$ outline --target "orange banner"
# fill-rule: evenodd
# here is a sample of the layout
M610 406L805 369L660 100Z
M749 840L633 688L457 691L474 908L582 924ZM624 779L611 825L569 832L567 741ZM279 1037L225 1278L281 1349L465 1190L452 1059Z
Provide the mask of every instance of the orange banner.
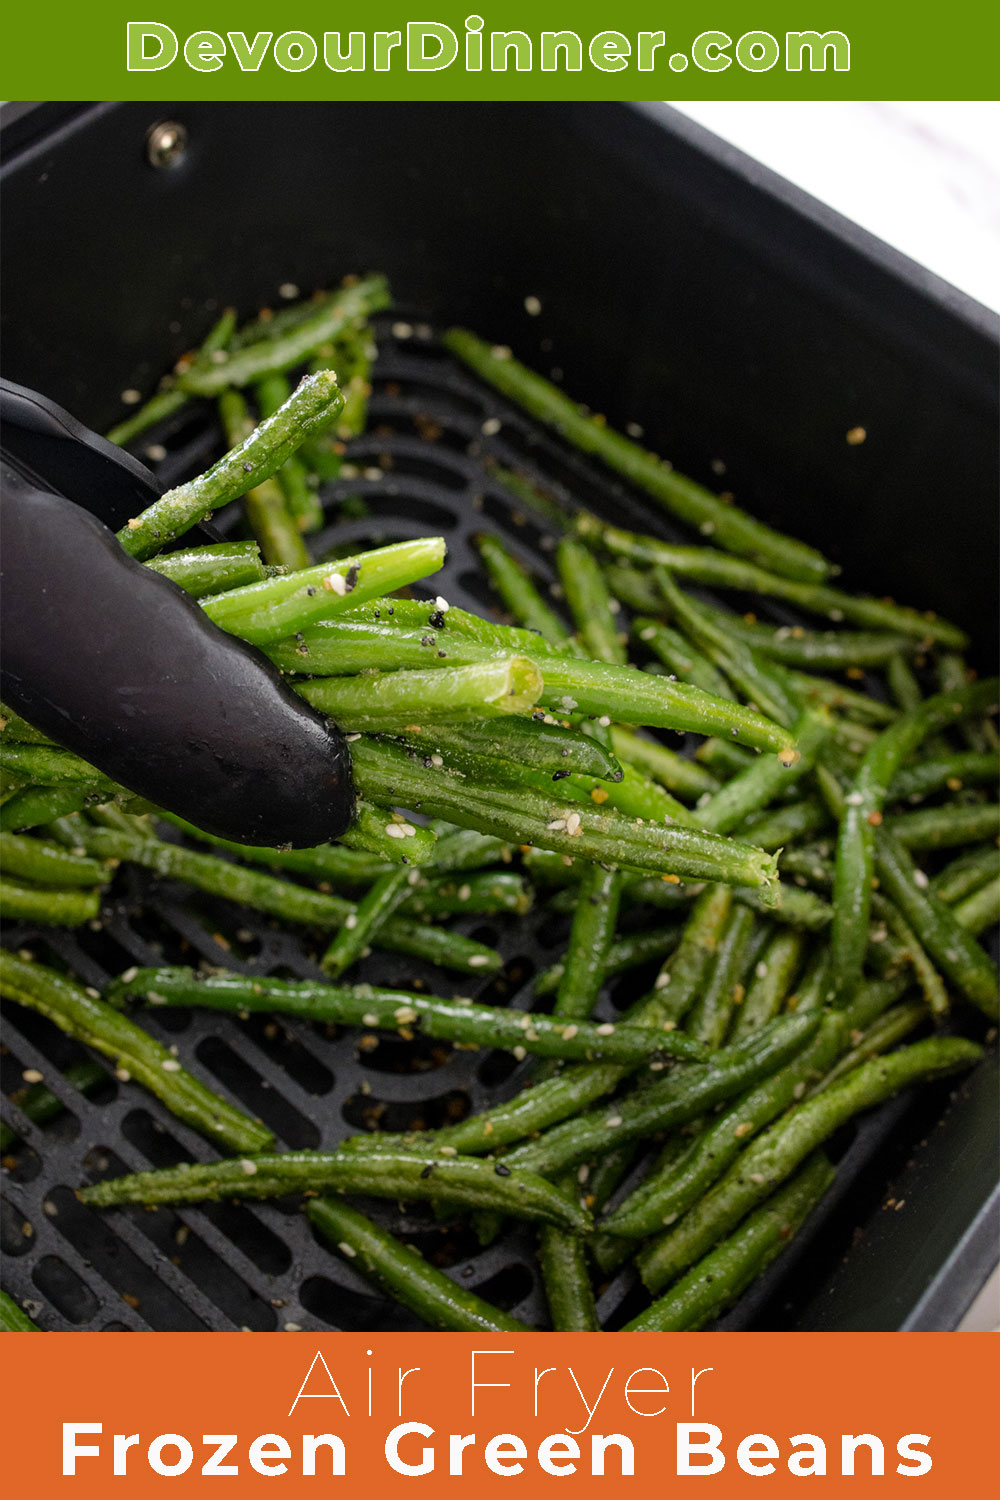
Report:
M996 1347L987 1335L895 1334L448 1335L304 1334L284 1338L258 1334L51 1334L4 1341L3 1470L8 1493L89 1497L161 1495L164 1477L182 1494L222 1476L256 1487L281 1479L280 1493L314 1492L331 1479L372 1483L380 1494L506 1490L524 1497L549 1496L561 1488L591 1494L625 1483L634 1497L656 1496L687 1479L711 1480L713 1495L741 1493L766 1479L766 1493L785 1494L805 1476L882 1492L905 1480L920 1479L919 1495L975 1497L995 1492L991 1442Z

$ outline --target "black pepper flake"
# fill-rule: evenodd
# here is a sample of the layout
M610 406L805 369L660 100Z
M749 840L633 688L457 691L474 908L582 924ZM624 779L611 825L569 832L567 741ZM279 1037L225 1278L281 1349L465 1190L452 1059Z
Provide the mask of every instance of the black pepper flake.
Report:
M432 647L435 645L436 639L433 635L426 635L421 638L420 644L427 647Z
M316 588L312 585L308 586L306 591L308 597L314 597L316 593Z
M422 1180L430 1177L434 1169L433 1164L429 1164L423 1169L419 1175Z
M569 770L560 770L552 774L552 781L560 781L569 777L571 773Z
M444 614L439 610L435 610L429 617L428 624L435 629L440 629L444 627L445 623Z
M501 1162L497 1162L494 1167L495 1174L501 1177L509 1177L511 1174L511 1169Z
M387 608L387 612L389 616L394 616L394 609L391 605Z
M247 473L251 473L253 469L253 465L248 462L242 465L243 472Z
M360 566L355 563L349 567L345 576L345 592L350 593L356 586L359 578Z
M433 762L431 757L428 756L423 759L423 764L426 769L430 769L433 768Z
M437 655L440 659L445 659L447 654L442 650L438 650Z

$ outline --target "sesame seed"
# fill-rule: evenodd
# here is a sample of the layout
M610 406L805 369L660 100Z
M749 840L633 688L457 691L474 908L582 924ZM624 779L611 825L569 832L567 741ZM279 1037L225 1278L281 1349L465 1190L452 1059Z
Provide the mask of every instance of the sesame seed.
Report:
M596 1028L596 1034L600 1036L609 1036L614 1034L615 1028L614 1024L606 1022L598 1025Z
M299 297L300 293L299 287L295 284L291 282L285 282L279 288L279 295L286 300L293 300Z
M147 445L145 452L145 456L152 462L160 462L166 458L167 454L166 448L161 444L154 444Z
M485 420L481 425L481 431L484 436L493 436L499 433L502 425L500 420L494 416Z
M440 1155L447 1157L453 1157L458 1155L457 1148L453 1146L444 1146L440 1148Z
M349 930L353 930L357 925L358 918L356 914L352 913L346 917L344 925Z
M604 1124L606 1128L612 1129L620 1127L623 1122L621 1115L611 1115L605 1118Z
M866 429L862 426L855 426L848 430L846 434L846 441L849 446L857 446L865 442L867 435Z
M576 1024L569 1024L563 1028L562 1035L565 1040L572 1040L578 1033L579 1029Z
M482 954L476 954L469 958L468 963L470 967L482 967L487 965L490 961L488 955Z
M412 1023L418 1019L418 1013L413 1007L407 1006L401 1006L394 1011L394 1017L397 1023L401 1025Z
M755 967L755 974L758 979L764 979L768 973L768 966L766 962L760 960Z
M138 404L142 400L140 391L134 388L129 388L122 391L120 398L123 404L130 405Z
M357 1254L356 1249L345 1241L338 1242L337 1248L346 1258L355 1258Z
M741 1138L747 1134L752 1130L753 1126L752 1122L748 1121L739 1124L735 1129L734 1134L737 1138Z
M914 873L913 879L915 884L922 889L927 888L929 884L929 878L924 871L917 869Z
M34 1068L27 1068L22 1073L22 1078L26 1083L33 1084L41 1083L43 1080L43 1076L42 1072Z
M540 299L536 296L530 295L524 298L524 307L529 316L535 317L539 315L542 309L542 305Z
M443 757L437 753L433 753L430 758L432 766L436 768L441 768L444 764Z
M404 837L401 824L391 823L385 826L385 832L388 837L399 839Z
M512 1049L512 1055L519 1061L523 1061L527 1055L526 1049L522 1046L518 1045Z
M602 715L598 720L599 725L604 728L609 728L611 721L610 717L606 715Z
M413 335L413 328L411 324L401 321L392 324L392 333L395 338L402 340L410 339Z
M244 1174L248 1176L256 1175L258 1170L257 1166L252 1160L246 1159L241 1159L241 1168Z
M288 1322L283 1325L283 1330L287 1332L293 1333L302 1331L302 1327L298 1323L292 1322Z
M361 732L356 732L354 733L349 733L345 735L345 740L349 743L357 741L361 738Z
M323 587L328 591L343 597L347 592L346 582L344 578L341 574L333 573L323 579Z
M666 988L671 983L671 975L668 970L659 974L656 979L653 987L658 990Z
M378 1025L379 1017L373 1013L367 1013L362 1016L363 1024L367 1026L374 1027Z

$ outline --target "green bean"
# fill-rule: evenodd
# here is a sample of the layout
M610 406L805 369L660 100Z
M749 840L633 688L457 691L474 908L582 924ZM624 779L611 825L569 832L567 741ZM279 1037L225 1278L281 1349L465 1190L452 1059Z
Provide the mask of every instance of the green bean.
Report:
M419 883L413 885L411 872L411 892L406 897L401 908L404 913L424 918L429 917L509 912L522 917L531 909L533 898L530 885L517 873L492 871L465 876L461 881L454 878L419 878Z
M523 788L476 782L450 774L445 768L424 769L396 747L364 737L352 745L355 783L362 795L389 796L399 804L519 843L532 843L599 862L622 863L766 888L774 879L774 858L729 840L683 828L640 824L621 817L550 801Z
M976 804L949 803L939 807L926 808L895 815L885 821L898 841L911 850L937 849L965 845L984 838L995 837L1000 831L1000 807L995 804Z
M496 537L484 535L478 538L478 549L490 581L506 607L521 626L537 633L553 647L567 649L569 633L561 619L545 602L526 572Z
M306 1206L307 1216L321 1235L335 1247L351 1267L358 1270L431 1325L449 1330L475 1333L527 1332L526 1324L490 1305L466 1287L459 1286L443 1272L428 1264L411 1246L404 1245L346 1203L329 1197L310 1201Z
M543 1226L539 1234L539 1262L553 1330L559 1332L598 1332L600 1327L590 1279L585 1242L579 1236L551 1226Z
M874 892L872 900L873 909L885 924L887 931L893 935L911 964L929 1010L934 1017L940 1020L947 1016L950 1007L947 992L942 980L914 932L894 902L887 899L879 892Z
M693 1207L731 1165L741 1156L751 1138L795 1104L818 1079L822 1078L864 1023L884 1010L899 993L904 981L868 984L849 1012L830 1012L823 1017L816 1032L804 1049L770 1076L753 1085L706 1126L682 1156L657 1169L601 1224L602 1231L635 1239L670 1225ZM812 1014L815 1008L807 998L806 1009Z
M940 689L945 693L956 691L974 680L974 674L969 672L961 656L951 653L943 653L938 660L938 673ZM985 722L980 723L965 721L959 726L959 733L970 750L986 753L998 749L995 731L991 733L992 726Z
M779 882L778 901L772 908L757 900L757 893L748 889L740 888L734 894L736 900L764 913L780 923L810 932L824 932L833 921L833 907L808 890L801 889L786 882Z
M79 756L55 746L4 742L2 752L4 766L31 784L56 787L68 784L84 785L92 790L110 793L117 789L117 784L98 772Z
M5 704L0 703L0 744L7 745L11 743L33 744L53 747L56 743L49 736L38 730Z
M958 923L953 912L921 877L905 848L882 829L876 844L877 865L882 888L897 906L939 968L968 999L994 1021L998 1013L998 980L997 967L972 935Z
M735 615L728 619L728 627L737 637L764 654L790 667L824 671L890 664L902 654L916 649L912 637L884 632L814 631L798 626L772 626Z
M309 567L310 559L297 522L287 501L285 493L276 476L272 474L246 490L243 497L248 519L266 562L292 571ZM231 449L237 449L253 435L257 428L241 392L234 389L223 390L218 399L218 411L227 445ZM295 456L292 452L277 472L281 473Z
M857 1038L855 1045L841 1055L838 1061L810 1092L819 1092L870 1059L888 1051L927 1020L927 1007L920 1001L915 1000L892 1006L861 1033L856 1031L851 1035Z
M0 807L0 831L24 830L47 825L64 816L78 812L94 797L101 794L97 782L85 783L69 783L59 786L28 785L14 792Z
M858 745L867 740L871 732L869 726L892 723L899 717L896 709L876 698L859 693L839 682L783 668L789 685L806 704L819 704L846 715L851 722L842 728L846 739L849 733L857 738Z
M786 757L762 757L706 800L699 803L696 815L702 826L716 832L727 833L733 830L751 813L767 807L775 798L811 770L830 732L829 718L808 708L796 720L792 728L796 749L796 758L790 765Z
M334 979L339 976L362 956L364 950L377 940L377 935L387 918L402 904L410 890L410 876L417 874L403 866L398 866L375 881L357 907L356 911L347 917L321 959L321 968Z
M286 869L310 876L317 880L350 887L366 886L388 872L393 866L366 852L347 848L339 844L328 844L309 849L276 849L265 846L249 846L208 834L169 811L158 810L157 817L177 828L191 838L214 847L225 849L245 860L279 869Z
M907 714L918 709L923 699L923 693L909 663L902 654L895 654L888 660L886 677L890 693L900 709Z
M62 1100L47 1087L43 1081L11 1095L20 1112L34 1124L43 1125L60 1116L66 1108ZM108 1081L108 1072L99 1064L87 1058L60 1070L63 1081L85 1095L92 1092ZM2 1122L0 1126L0 1154L5 1154L19 1138L16 1130Z
M957 923L971 933L977 936L1000 921L1000 877L995 877L964 898L952 908L952 915Z
M644 772L676 795L690 798L717 791L719 784L715 777L696 762L652 740L635 734L614 724L610 730L613 749L619 760L628 762Z
M540 636L524 631L495 626L499 640L482 640L469 631L436 631L426 623L405 628L383 618L379 622L355 618L353 611L335 620L318 620L296 635L276 642L266 652L283 671L335 678L376 670L417 669L487 662L513 653L531 656L545 647ZM386 612L386 600L379 599L382 614ZM396 601L395 615L400 605L415 601Z
M249 1118L187 1072L169 1050L103 1000L94 997L76 983L39 964L0 949L0 988L5 996L45 1016L67 1034L115 1060L117 1078L133 1078L156 1096L172 1113L205 1136L232 1151L258 1151L272 1140L271 1132L258 1121Z
M782 849L807 835L824 829L830 820L826 809L816 798L806 798L769 811L756 813L733 829L734 834L743 841L772 852Z
M709 659L676 631L661 622L641 616L632 621L632 629L637 638L647 646L669 670L684 680L720 697L734 698L734 694L724 676Z
M457 754L480 763L490 760L510 761L521 768L559 773L561 779L566 773L582 774L593 778L621 782L624 774L618 762L600 742L590 735L554 722L550 715L523 718L510 715L483 722L465 722L460 727L440 724L417 730L412 726L408 727L406 739L417 748L424 742L427 753L444 752L453 763Z
M267 306L263 307L256 318L239 326L227 346L234 352L267 339L274 339L299 326L318 311L321 305L325 306L340 295L339 290L331 291L315 292L309 299L295 300L275 310Z
M637 1260L644 1284L653 1293L678 1276L732 1230L747 1213L771 1193L829 1135L858 1111L876 1106L910 1084L929 1077L944 1076L972 1065L983 1054L980 1046L961 1038L933 1038L864 1064L820 1094L797 1105L757 1139L721 1179L675 1226L641 1252Z
M521 1220L553 1224L582 1233L590 1226L590 1216L581 1206L535 1173L507 1170L499 1174L494 1163L471 1157L436 1158L428 1163L411 1152L384 1150L361 1153L340 1150L273 1153L136 1173L96 1183L77 1192L81 1201L94 1207L108 1207L131 1203L155 1205L212 1201L231 1197L259 1199L330 1190L403 1200L448 1200L465 1208L496 1208Z
M290 512L300 531L315 531L323 525L323 509L314 488L300 450L289 457L275 475ZM286 376L280 373L270 373L256 382L255 392L262 416L266 418L274 415L291 395L291 386ZM348 394L341 381L339 370L337 374L346 407Z
M364 985L350 987L223 974L200 979L191 971L182 969L143 969L114 983L108 994L117 1003L129 995L147 994L151 1004L196 1005L229 1011L271 1011L312 1020L409 1031L421 1030L427 1035L478 1047L502 1047L521 1055L533 1054L582 1061L610 1061L638 1065L657 1052L684 1059L701 1057L705 1050L688 1038L629 1025L583 1022L571 1024L545 1015L481 1005L461 997L450 999Z
M406 670L348 678L329 678L306 683L297 689L304 698L349 731L374 731L400 727L415 719L456 721L527 712L537 701L542 689L542 677L535 663L523 657L514 656L462 667L442 668L426 672Z
M604 980L606 959L616 929L621 889L621 875L616 871L609 871L595 865L584 874L580 884L578 901L552 1014L570 1020L588 1020L597 1003Z
M949 904L960 900L1000 874L1000 849L992 843L959 856L931 879L931 887L941 900Z
M583 544L571 537L564 537L559 543L556 554L557 567L564 594L582 643L589 656L612 665L625 665L626 651L619 633L616 617L617 602L612 599L599 566L592 553Z
M184 549L149 559L146 566L169 579L195 597L205 597L262 580L265 576L258 544L254 542L227 542Z
M354 820L340 836L340 844L352 851L372 854L385 863L420 865L426 863L433 855L436 839L432 829L412 823L403 815L381 804L357 797Z
M0 1331L11 1332L38 1332L42 1331L20 1307L8 1293L0 1290Z
M835 621L849 620L863 626L961 647L968 642L963 630L948 622L881 599L852 595L824 584L800 582L706 547L677 546L655 537L644 536L605 524L587 513L579 514L576 531L588 541L597 542L620 557L627 557L646 564L663 566L698 583L785 599L812 613L825 616Z
M664 928L650 928L619 939L610 944L603 966L602 977L604 981L654 960L665 958L675 950L680 939L680 929L675 926ZM533 982L533 994L537 999L555 991L565 971L565 964L560 962L541 972Z
M167 492L119 531L118 539L125 550L133 556L144 560L213 511L244 494L272 475L309 433L333 420L343 400L331 373L307 377L275 416L260 424L238 447L229 452L204 474Z
M389 304L389 289L384 277L372 276L345 286L319 303L315 311L294 326L278 334L238 348L224 361L203 366L194 364L178 377L178 385L190 394L215 397L228 387L242 387L270 373L287 371L304 362L319 346L335 339L346 330Z
M736 905L730 912L705 985L687 1017L685 1031L714 1050L720 1046L729 1028L733 1012L736 987L744 966L744 956L755 921L754 913L744 906Z
M749 1285L784 1248L821 1199L836 1175L824 1153L813 1153L793 1179L755 1210L734 1233L706 1254L676 1285L623 1327L622 1332L696 1331L719 1315Z
M866 752L846 803L839 834L834 881L834 915L831 940L834 962L835 993L839 1004L848 1000L859 978L866 943L872 877L874 872L875 833L880 821L888 787L903 761L923 739L970 713L980 711L996 699L996 681L970 686L955 694L943 694L930 698L884 731ZM895 892L890 892L918 932L927 937L919 922L914 922Z
M835 570L815 549L774 531L683 475L570 400L554 386L513 359L509 350L493 348L464 329L452 328L444 336L444 344L480 376L541 421L546 422L575 447L593 455L651 495L672 514L694 526L729 551L764 562L792 578L821 581Z
M77 927L97 918L100 910L101 890L58 890L50 887L24 886L3 877L0 881L0 912L6 920L70 927Z
M120 833L105 829L80 830L82 846L98 856L139 864L163 878L174 878L207 892L287 920L327 930L341 927L356 911L355 905L341 897L317 891L195 851L147 837ZM502 962L494 950L457 934L394 918L382 925L379 935L380 946L467 973L471 966L492 973Z
M33 837L5 833L0 833L0 866L5 872L37 884L64 888L74 886L93 887L109 879L108 868L95 860L69 852L65 848Z
M397 543L299 571L295 574L268 579L205 601L204 610L220 628L241 636L254 645L265 646L306 627L317 618L329 617L436 572L443 563L446 549L444 539L432 537Z
M708 1062L691 1064L656 1082L638 1088L620 1098L551 1127L537 1139L516 1147L504 1159L507 1164L552 1176L631 1139L640 1139L701 1116L709 1106L731 1097L759 1079L768 1076L807 1042L819 1023L817 1012L777 1018L740 1048L721 1048Z
M726 777L740 772L753 762L753 755L741 746L734 744L729 740L710 736L695 750L695 759L699 764L709 767L711 771L721 773Z
M179 388L171 381L170 385L160 390L129 417L107 432L107 440L118 446L124 446L144 431L182 410L191 399L187 392ZM225 350L233 337L236 320L235 310L230 308L225 311L206 336L195 358L195 362L208 362L215 353Z
M916 799L945 788L957 791L963 786L996 782L1000 774L1000 756L995 752L983 753L972 751L950 753L945 756L920 762L912 766L905 766L893 777L888 790L888 800L892 802Z
M802 932L792 927L774 932L763 955L755 966L753 979L748 987L742 1004L737 1008L729 1038L730 1045L737 1044L751 1035L780 1011L799 969L805 949L805 940Z

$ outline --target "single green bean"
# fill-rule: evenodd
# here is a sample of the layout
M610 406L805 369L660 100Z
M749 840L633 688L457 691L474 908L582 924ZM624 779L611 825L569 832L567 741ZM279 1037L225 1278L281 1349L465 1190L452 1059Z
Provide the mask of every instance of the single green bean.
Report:
M560 618L545 602L527 573L497 538L485 535L478 539L479 552L489 578L506 607L521 626L539 634L543 640L558 649L568 649L569 632Z
M790 1181L749 1216L743 1225L702 1258L676 1285L623 1327L622 1332L696 1331L719 1315L749 1285L784 1248L821 1199L836 1175L826 1156L817 1151Z
M533 661L517 656L463 666L427 671L399 671L348 678L327 678L299 685L300 695L349 731L371 731L400 729L411 721L440 719L452 722L528 712L537 701L542 689L542 675Z
M949 904L960 900L1000 874L1000 851L994 842L959 856L931 879L931 887L941 900Z
M893 935L912 967L928 1008L932 1015L939 1020L947 1016L950 1008L946 987L916 935L896 905L879 892L873 892L872 908L885 924L886 930Z
M911 850L924 850L961 846L986 838L995 838L1000 831L1000 806L994 804L964 803L951 803L936 807L926 808L895 815L885 821L898 841Z
M95 860L69 852L64 847L34 837L17 835L5 832L0 834L0 867L7 873L36 884L61 888L76 886L91 887L106 882L111 876L106 866Z
M138 559L146 559L211 512L246 493L273 474L309 433L333 420L343 400L331 373L307 377L275 416L260 424L245 440L202 475L166 493L119 531L118 538L124 549Z
M712 662L683 636L661 622L641 616L632 621L634 635L651 650L668 670L688 682L720 697L734 698L734 694L725 677Z
M553 1010L554 1015L571 1020L588 1020L597 1003L604 980L606 961L617 923L621 888L621 874L594 865L584 875L579 888L579 896Z
M443 537L431 537L397 543L247 586L207 600L203 607L211 619L222 628L255 644L263 647L308 626L314 620L332 615L433 574L443 565L446 549Z
M0 807L0 831L25 830L47 825L60 818L77 812L96 796L102 795L97 782L86 783L69 783L59 786L46 786L30 785L14 792Z
M860 1110L872 1108L914 1082L966 1069L982 1056L982 1048L962 1038L934 1038L867 1062L823 1092L797 1105L752 1144L719 1182L676 1225L640 1253L638 1264L645 1285L653 1293L681 1274L726 1235L836 1129Z
M830 732L828 717L808 708L797 719L792 728L795 741L795 758L789 765L787 757L762 757L706 800L699 802L695 816L703 827L719 833L727 833L733 830L751 813L765 808L781 793L785 791L811 770Z
M404 901L401 908L404 913L424 918L431 917L509 912L519 916L525 916L533 904L533 890L521 875L504 870L469 874L459 879L452 877L419 878Z
M883 829L876 843L876 859L882 889L901 910L905 918L939 968L968 999L995 1021L998 1013L998 975L996 966L971 933L959 924L953 912L929 886L914 865L908 851Z
M680 940L681 930L677 925L664 928L651 928L618 939L610 944L603 966L603 981L655 960L667 957L675 950ZM560 962L541 972L533 982L533 995L539 998L556 991L565 971L565 964Z
M319 1021L411 1031L479 1047L503 1047L520 1055L534 1054L583 1061L610 1061L638 1065L657 1052L684 1059L703 1057L704 1049L696 1042L671 1032L611 1023L569 1023L542 1014L484 1006L458 996L452 999L364 985L350 987L223 974L200 978L186 969L144 969L113 983L108 995L116 1004L129 995L147 995L151 1004L202 1006L229 1011L271 1011Z
M443 1272L428 1264L413 1247L401 1243L345 1202L329 1197L308 1202L305 1212L316 1229L341 1254L352 1268L356 1268L431 1325L453 1331L482 1333L527 1332L526 1324L487 1303L470 1289L457 1284Z
M321 959L321 968L333 978L338 977L362 956L364 950L377 940L377 936L385 921L405 900L411 888L409 879L418 872L399 866L375 881L354 912L347 917Z
M444 336L445 345L487 381L534 416L552 426L565 439L583 451L594 455L659 501L672 514L694 526L729 551L763 562L794 579L821 580L835 570L815 549L774 531L683 475L569 399L553 385L512 358L509 350L492 347L464 329L452 328Z
M118 1078L133 1078L156 1096L172 1113L205 1136L232 1151L259 1151L272 1141L271 1133L258 1121L249 1118L186 1071L169 1050L102 999L91 996L83 987L39 964L0 949L0 988L5 996L44 1015L67 1034L114 1059Z
M595 659L614 665L625 665L626 650L619 633L616 611L617 601L612 599L597 561L589 550L574 538L564 537L557 546L556 559L560 582L582 644L588 654Z
M843 1053L837 1062L810 1092L819 1092L872 1058L888 1051L927 1020L927 1009L921 1000L903 1002L890 1008L861 1033L851 1033L857 1040L850 1050Z
M5 920L69 927L77 927L97 918L100 910L101 890L59 890L47 887L21 885L4 877L0 879L0 912Z
M436 725L417 731L412 726L407 729L407 740L415 746L425 745L427 753L443 752L454 762L457 753L480 762L486 760L504 760L526 769L557 773L562 780L568 772L615 782L622 781L624 774L616 758L592 735L562 725L547 715L536 714L529 718L506 716L483 722L471 721L460 726Z
M772 852L782 849L807 835L823 830L829 822L827 810L817 798L805 798L800 801L753 815L732 831L740 839Z
M730 1045L741 1042L778 1014L791 989L805 950L805 939L801 931L793 928L785 928L774 933L765 951L755 966L753 977L741 1005L737 1008L729 1038Z
M730 631L749 645L787 666L824 672L860 667L885 665L916 648L912 637L885 632L829 631L818 632L798 626L773 626L735 615L729 621Z
M995 877L959 902L951 909L955 921L972 934L977 935L1000 922L1000 877Z
M386 1149L362 1154L343 1150L272 1153L137 1173L96 1183L77 1192L82 1202L99 1208L138 1202L149 1205L211 1201L232 1197L259 1199L330 1190L403 1200L448 1200L466 1208L496 1208L519 1219L556 1225L583 1233L590 1225L590 1216L581 1206L535 1173L508 1170L498 1174L494 1163L471 1157L436 1158L428 1164L412 1153Z
M714 1050L721 1045L729 1029L733 1013L736 988L744 966L744 956L756 919L754 913L744 906L735 905L730 913L706 982L687 1017L685 1025L686 1032Z
M184 549L149 559L146 566L169 579L195 597L205 597L262 580L265 576L258 544L254 542L227 542Z
M590 1278L585 1241L579 1236L551 1226L543 1226L540 1231L538 1257L553 1330L559 1332L598 1332L600 1327Z

